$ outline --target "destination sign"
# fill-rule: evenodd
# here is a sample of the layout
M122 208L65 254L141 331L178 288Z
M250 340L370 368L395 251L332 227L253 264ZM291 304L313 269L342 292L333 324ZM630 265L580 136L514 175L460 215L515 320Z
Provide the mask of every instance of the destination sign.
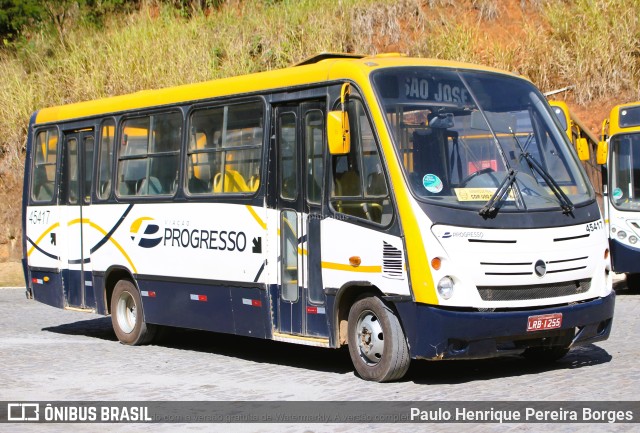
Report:
M404 83L404 98L412 100L418 100L431 101L445 103L453 103L461 105L466 105L472 102L468 91L460 81L453 81L436 80L432 78L406 77Z

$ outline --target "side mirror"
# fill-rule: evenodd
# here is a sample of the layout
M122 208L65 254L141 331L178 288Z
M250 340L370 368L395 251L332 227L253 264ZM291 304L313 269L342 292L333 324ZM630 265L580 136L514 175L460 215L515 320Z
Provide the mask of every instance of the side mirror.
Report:
M341 155L348 154L350 150L350 138L348 112L345 112L336 110L328 112L327 129L327 135L330 155Z
M350 85L346 83L342 85L341 94L341 110L336 110L328 112L327 125L327 137L330 155L342 155L350 153L350 126L348 113L345 108L345 103L350 92Z
M588 143L586 138L582 137L576 139L576 149L580 160L583 161L588 161L590 157Z
M608 146L607 142L603 140L598 143L597 154L597 164L598 164L602 165L607 163Z

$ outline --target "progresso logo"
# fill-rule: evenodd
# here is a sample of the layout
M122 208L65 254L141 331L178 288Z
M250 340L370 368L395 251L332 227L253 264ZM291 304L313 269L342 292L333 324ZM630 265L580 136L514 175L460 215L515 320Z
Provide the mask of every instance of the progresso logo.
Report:
M483 238L484 234L483 232L477 231L465 231L451 232L447 231L439 237L443 238L441 239L456 238L479 238L479 239Z
M145 248L152 248L158 245L162 240L162 234L159 234L161 228L156 224L153 223L155 219L148 217L142 217L137 219L132 223L130 228L131 238L138 246Z

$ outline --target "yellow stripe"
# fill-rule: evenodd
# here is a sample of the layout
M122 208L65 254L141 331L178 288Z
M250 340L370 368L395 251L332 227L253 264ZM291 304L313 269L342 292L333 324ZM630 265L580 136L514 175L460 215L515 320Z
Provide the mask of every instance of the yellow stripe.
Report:
M347 264L343 264L323 261L320 266L324 269L328 269L346 271L354 272L375 273L382 273L382 266L361 266L355 267Z
M34 244L38 245L47 234L56 228L61 224L57 223L56 223L51 226L36 240ZM35 246L32 246L28 252L27 255L28 256L35 250Z
M108 234L106 231L96 224L92 222L88 219L79 219L70 220L67 224L69 226L80 223L87 224L91 227L95 229L105 236ZM129 264L133 272L137 274L137 270L131 259L122 246L112 237L108 238L120 252ZM59 225L59 223L56 223L43 234L36 242L36 244L50 231ZM34 248L33 246L27 255L31 254L31 253Z
M378 104L374 103L376 99L367 74L358 81L370 107L373 119L378 130L382 148L387 161L392 188L394 192L406 246L407 258L412 293L415 301L423 303L435 305L439 303L436 293L431 273L425 245L423 241L422 234L411 204L412 200L403 176L400 160L398 159L388 131L383 127L386 123L384 116L381 112ZM335 73L341 75L346 72L336 68Z
M91 222L87 219L83 219L77 218L79 219L70 220L67 224L67 226L69 226L80 223L87 223Z
M111 238L110 236L109 241L113 243L114 245L121 253L128 262L131 267L132 271L137 274L137 270L131 259L125 251L123 247L112 237ZM94 228L104 235L106 236L107 232L103 229L94 223L89 221L90 226Z
M251 205L246 205L247 208L251 214L258 223L262 228L264 230L268 229L267 228L266 224L254 210Z
M133 272L137 274L137 270L131 259L124 249L113 237L109 237L109 241L113 243L114 245L120 252L128 262ZM88 223L90 226L98 231L102 234L106 236L108 233L98 225L94 223L89 220L83 220L84 223Z
M298 254L301 255L308 255L308 251L305 249L299 247L298 250Z

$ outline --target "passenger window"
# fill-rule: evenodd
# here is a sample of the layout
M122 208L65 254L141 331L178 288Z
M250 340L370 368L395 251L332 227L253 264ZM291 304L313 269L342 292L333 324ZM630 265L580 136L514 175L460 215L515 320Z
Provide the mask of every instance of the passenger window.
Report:
M362 104L359 100L355 99L347 103L347 108L349 116L351 136L351 146L349 154L332 156L331 166L332 166L333 185L330 202L335 211L379 224L386 225L390 223L393 213L382 162L373 134L371 125L367 117Z
M298 242L297 215L295 211L285 210L281 214L281 226L280 230L282 250L281 271L281 278L282 290L281 295L283 300L297 302L298 298Z
M198 110L191 115L189 141L187 156L187 189L190 194L253 194L260 187L260 172L263 142L263 105L258 102L248 103Z
M78 147L78 142L76 138L69 138L66 142L66 149L65 156L66 160L63 164L63 185L66 186L66 199L68 204L73 205L78 204L79 190L78 155L79 150ZM64 192L60 200L64 200Z
M295 200L298 194L297 189L298 182L297 177L297 150L296 127L296 117L294 113L284 113L279 116L278 128L279 160L280 193L282 198L289 200Z
M54 196L54 189L56 172L57 154L58 134L55 129L40 130L35 138L33 175L32 182L31 196L33 200L41 202L51 202Z
M177 188L178 170L182 123L182 113L169 113L125 120L122 127L121 142L118 165L118 195L123 196L138 196L173 195Z
M84 159L83 163L83 183L82 187L83 197L83 204L91 204L91 188L93 177L93 161L95 140L93 136L88 136L83 138L83 155Z
M112 163L115 135L115 122L113 119L105 120L101 128L99 151L97 194L98 198L104 200L110 196L112 188L111 179Z
M323 160L324 140L324 116L322 110L314 110L306 113L305 120L306 171L307 179L307 202L315 204L320 204L322 199L322 190L324 170Z

